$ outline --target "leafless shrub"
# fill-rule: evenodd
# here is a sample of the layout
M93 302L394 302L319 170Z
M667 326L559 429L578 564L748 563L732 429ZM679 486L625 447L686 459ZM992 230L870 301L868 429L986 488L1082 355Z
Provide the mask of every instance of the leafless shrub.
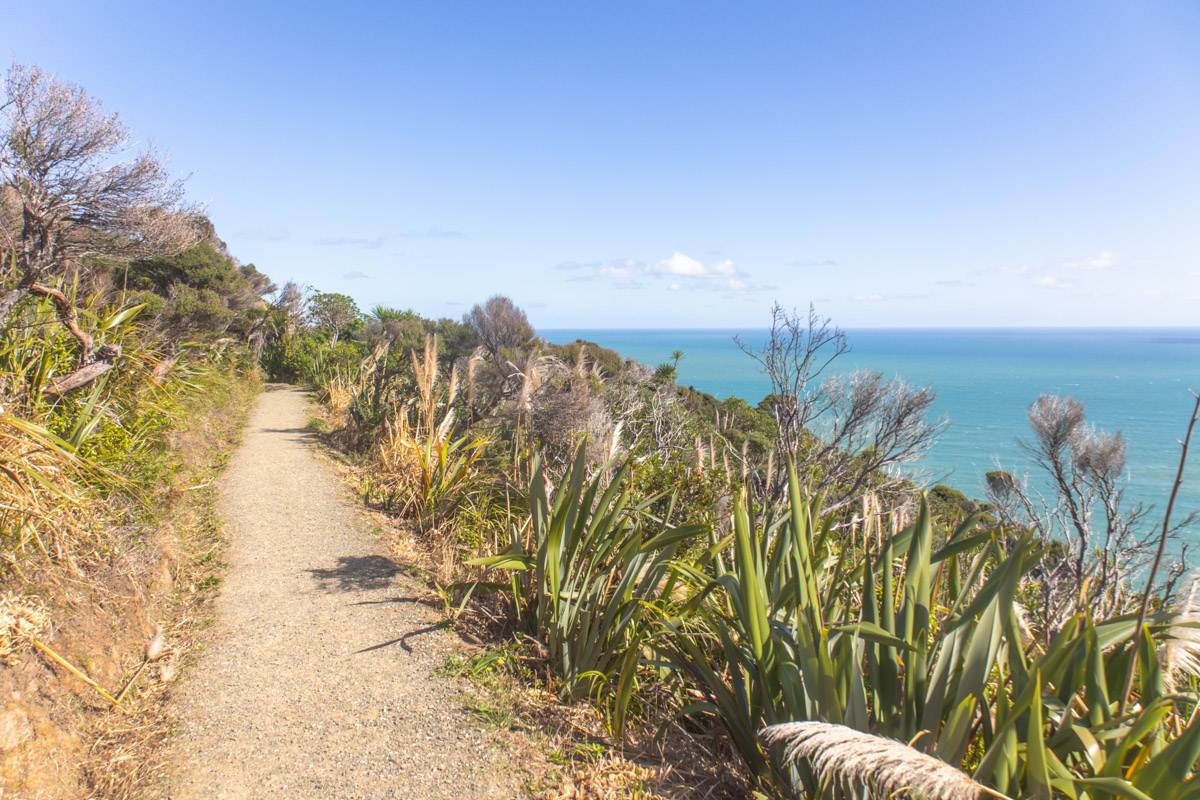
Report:
M586 377L572 373L542 387L532 399L531 410L532 430L542 446L544 456L554 465L565 466L578 444L586 438L588 462L593 467L598 467L608 462L615 454L614 440L619 438L620 432L601 395Z
M768 401L778 426L780 456L793 457L802 473L813 478L812 490L826 495L828 508L838 508L852 501L869 481L899 486L899 480L888 480L891 467L919 458L931 445L942 425L926 421L935 397L930 387L912 387L901 380L889 380L875 372L860 372L846 377L826 377L831 365L850 348L845 333L810 308L806 317L787 311L777 304L772 309L772 321L767 343L757 349L738 339L738 346L759 363L773 387Z
M1153 558L1160 535L1148 519L1152 509L1142 504L1126 502L1126 442L1122 434L1100 431L1087 422L1084 404L1074 397L1042 395L1029 407L1028 416L1033 439L1020 444L1035 466L1035 480L1020 480L1004 470L988 473L988 495L1005 521L1014 526L1031 527L1050 541L1062 543L1062 549L1050 548L1035 574L1040 586L1046 637L1075 611L1084 611L1102 619L1132 607L1136 599L1129 585L1130 578L1146 570ZM1168 570L1162 596L1169 596L1182 573L1186 552L1181 546L1181 561ZM1169 528L1168 536L1175 538L1179 531L1195 522L1192 514Z
M649 394L641 413L631 420L631 437L635 443L640 440L645 451L657 455L664 465L687 452L690 441L690 426L688 416L674 388L670 386L656 386Z
M533 338L534 332L523 310L516 306L510 298L500 295L494 295L481 304L477 304L464 315L463 322L471 327L478 337L482 346L496 364L500 364L503 350L523 347Z

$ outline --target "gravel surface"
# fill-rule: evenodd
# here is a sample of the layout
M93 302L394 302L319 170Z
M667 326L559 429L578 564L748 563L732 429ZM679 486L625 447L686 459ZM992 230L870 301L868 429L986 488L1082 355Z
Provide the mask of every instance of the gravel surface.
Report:
M304 393L277 387L261 395L241 445L223 479L221 509L229 540L228 567L217 605L218 619L214 639L181 689L178 710L184 729L174 744L178 775L169 789L170 798L497 798L518 796L502 750L463 707L458 684L436 674L455 644L452 635L432 627L437 616L415 601L416 593L382 546L328 464L316 458L304 426L310 412Z

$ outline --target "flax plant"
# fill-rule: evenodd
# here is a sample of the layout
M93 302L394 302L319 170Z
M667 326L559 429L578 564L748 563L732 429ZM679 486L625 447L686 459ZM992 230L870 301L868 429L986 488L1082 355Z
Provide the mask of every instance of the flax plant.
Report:
M757 735L764 726L800 721L831 724L912 743L918 751L948 764L994 792L1023 797L1200 797L1200 780L1191 774L1200 750L1195 694L1168 693L1159 651L1170 640L1188 640L1186 615L1162 612L1150 622L1137 649L1122 647L1136 628L1135 614L1095 623L1080 613L1042 651L1024 637L1017 601L1038 558L1038 545L1027 535L1008 546L998 531L982 529L976 516L947 534L936 531L924 502L914 523L889 535L877 552L852 552L816 503L803 498L795 468L788 468L788 499L782 511L752 509L744 492L734 503L732 533L694 562L676 562L674 569L691 591L691 599L666 619L662 650L694 683L705 698L685 708L685 713L714 715L722 721L740 755L765 787L782 796L846 798L860 796L822 773L822 764L769 736L764 750ZM1126 668L1136 674L1137 705L1123 712L1116 700Z
M669 601L678 581L670 567L681 547L699 538L704 529L696 525L665 526L647 511L649 503L635 501L628 482L628 466L620 468L609 482L603 471L589 479L587 472L587 454L584 442L557 488L552 488L540 460L533 466L528 498L529 524L523 528L513 526L510 549L494 556L475 559L468 563L492 569L512 571L513 602L524 627L545 646L549 665L560 683L559 692L564 699L577 699L590 693L599 698L613 732L620 737L639 686L639 673L647 640L653 633L653 607Z

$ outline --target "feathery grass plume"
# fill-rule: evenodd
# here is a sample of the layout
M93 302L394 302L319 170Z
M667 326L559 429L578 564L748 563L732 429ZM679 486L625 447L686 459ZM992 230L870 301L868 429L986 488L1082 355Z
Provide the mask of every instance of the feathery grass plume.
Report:
M786 762L807 761L820 780L836 785L850 793L866 788L884 798L922 798L926 800L976 800L983 797L1002 797L947 763L897 741L861 732L845 726L818 722L793 722L769 726L759 733L764 745L783 745Z
M466 387L466 400L467 408L473 413L477 404L477 372L479 364L483 361L484 355L482 348L477 348L466 361L466 373L465 377Z
M617 422L613 428L607 457L609 461L615 460L620 452L622 430L624 425L624 420Z
M533 346L520 366L511 361L507 362L510 373L510 379L520 379L517 403L518 409L525 415L532 413L534 397L550 376L565 369L561 361L553 356L543 355L539 346Z
M154 662L159 660L165 652L166 641L164 632L161 625L156 627L156 631L154 636L148 644L144 656L146 662Z
M134 685L137 680L149 664L156 662L161 659L165 652L166 646L165 635L161 626L156 627L155 635L147 645L142 662L125 684L116 697L117 705L122 702Z
M1163 668L1165 687L1168 691L1175 692L1180 679L1200 678L1200 577L1193 577L1180 594L1166 622L1167 634L1160 648L1159 658Z
M1028 608L1021 602L1014 600L1011 605L1018 632L1020 636L1022 646L1030 646L1035 640L1035 632L1033 624L1031 620Z
M583 377L586 373L587 369L586 346L580 346L576 354L576 358L574 367L576 375Z
M437 338L436 334L430 334L425 337L423 356L418 356L415 350L410 352L413 371L420 399L418 407L421 414L420 422L428 431L434 427L433 421L435 413L437 398L434 391L438 375Z

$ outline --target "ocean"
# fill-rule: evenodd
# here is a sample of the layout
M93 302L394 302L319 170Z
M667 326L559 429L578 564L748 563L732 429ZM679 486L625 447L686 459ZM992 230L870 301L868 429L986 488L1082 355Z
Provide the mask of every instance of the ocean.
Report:
M945 483L976 497L983 497L985 472L1000 467L1021 476L1034 467L1017 442L1030 436L1025 410L1041 393L1072 395L1084 402L1090 423L1107 430L1121 430L1128 442L1129 500L1164 509L1178 463L1179 449L1193 402L1188 389L1200 390L1200 329L848 329L851 351L836 362L836 373L870 369L920 385L931 385L937 394L933 414L948 424L924 459L908 467L909 474L925 484ZM722 398L736 396L756 405L769 391L769 383L754 361L740 351L732 339L736 334L752 346L762 345L767 334L765 330L559 329L538 331L548 342L563 343L585 338L651 366L669 361L673 350L683 351L677 381ZM1195 441L1175 514L1200 509L1200 441ZM1200 542L1200 530L1194 530L1189 538Z

